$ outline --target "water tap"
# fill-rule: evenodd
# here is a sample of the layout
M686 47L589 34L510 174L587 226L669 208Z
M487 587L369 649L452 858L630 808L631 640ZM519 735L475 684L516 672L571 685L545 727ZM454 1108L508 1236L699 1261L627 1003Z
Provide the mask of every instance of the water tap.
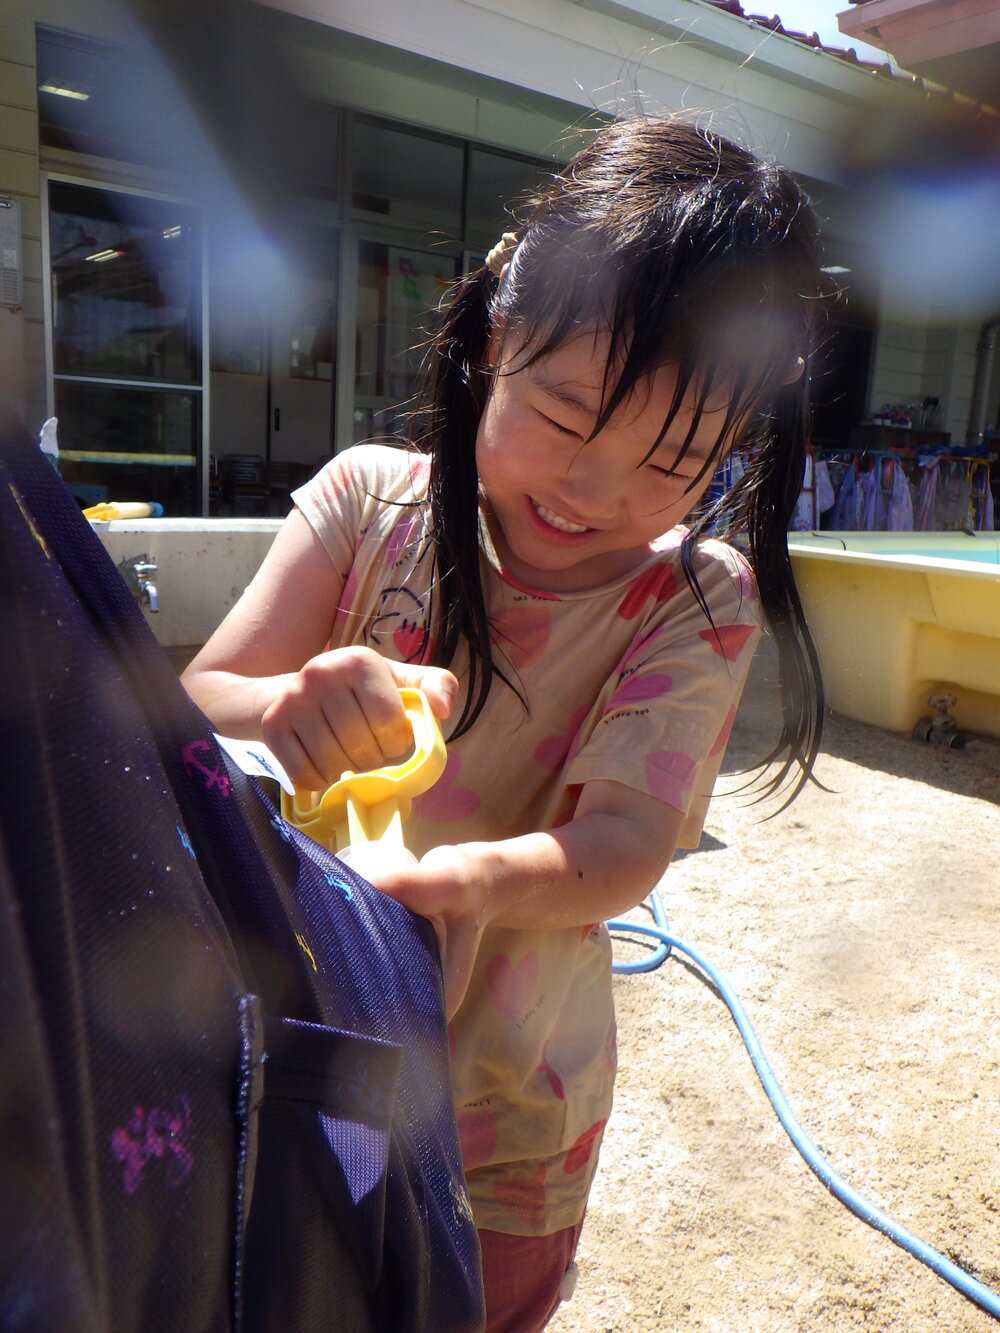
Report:
M158 591L153 580L158 571L158 566L145 554L134 557L127 558L117 565L133 595L140 604L145 603L152 614L158 611Z

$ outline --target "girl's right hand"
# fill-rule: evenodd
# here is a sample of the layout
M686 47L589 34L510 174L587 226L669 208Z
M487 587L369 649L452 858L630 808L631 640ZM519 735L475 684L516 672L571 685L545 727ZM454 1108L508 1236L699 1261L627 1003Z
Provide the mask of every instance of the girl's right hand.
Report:
M352 647L327 651L310 659L299 671L282 677L274 696L261 715L261 737L296 785L309 790L323 790L348 770L359 772L381 767L406 755L412 749L412 736L399 693L402 687L419 688L425 693L436 717L448 717L457 696L458 682L454 675L446 669L393 662L365 647Z

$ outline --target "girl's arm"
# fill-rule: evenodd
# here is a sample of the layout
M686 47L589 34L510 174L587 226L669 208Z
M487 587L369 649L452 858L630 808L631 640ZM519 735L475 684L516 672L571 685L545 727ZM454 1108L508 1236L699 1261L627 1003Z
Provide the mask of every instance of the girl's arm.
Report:
M330 556L301 512L293 509L256 576L217 631L182 674L182 683L222 734L266 742L295 784L318 791L348 770L362 771L382 765L409 750L412 740L399 695L401 685L423 688L437 717L447 717L457 692L456 678L442 669L394 663L363 646L326 650L344 584Z
M452 1017L464 996L481 934L487 925L531 929L552 929L588 925L617 915L639 903L659 880L673 855L684 817L681 812L651 796L612 781L593 781L584 786L573 821L558 828L501 841L463 844L432 849L414 868L378 876L378 887L433 922L441 945L448 1015Z

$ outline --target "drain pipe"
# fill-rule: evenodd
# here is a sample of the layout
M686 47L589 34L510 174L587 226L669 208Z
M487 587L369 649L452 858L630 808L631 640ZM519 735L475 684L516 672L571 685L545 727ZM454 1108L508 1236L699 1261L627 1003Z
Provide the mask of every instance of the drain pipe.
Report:
M978 448L984 443L987 421L991 374L1000 323L1000 315L997 315L982 326L979 336L966 443L970 448Z

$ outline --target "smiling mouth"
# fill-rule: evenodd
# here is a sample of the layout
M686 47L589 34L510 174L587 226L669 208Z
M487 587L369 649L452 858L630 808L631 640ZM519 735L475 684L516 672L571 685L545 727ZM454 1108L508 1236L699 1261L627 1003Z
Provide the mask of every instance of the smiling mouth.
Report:
M591 530L585 525L574 523L532 499L532 506L537 514L548 524L559 531L571 534L581 534Z

